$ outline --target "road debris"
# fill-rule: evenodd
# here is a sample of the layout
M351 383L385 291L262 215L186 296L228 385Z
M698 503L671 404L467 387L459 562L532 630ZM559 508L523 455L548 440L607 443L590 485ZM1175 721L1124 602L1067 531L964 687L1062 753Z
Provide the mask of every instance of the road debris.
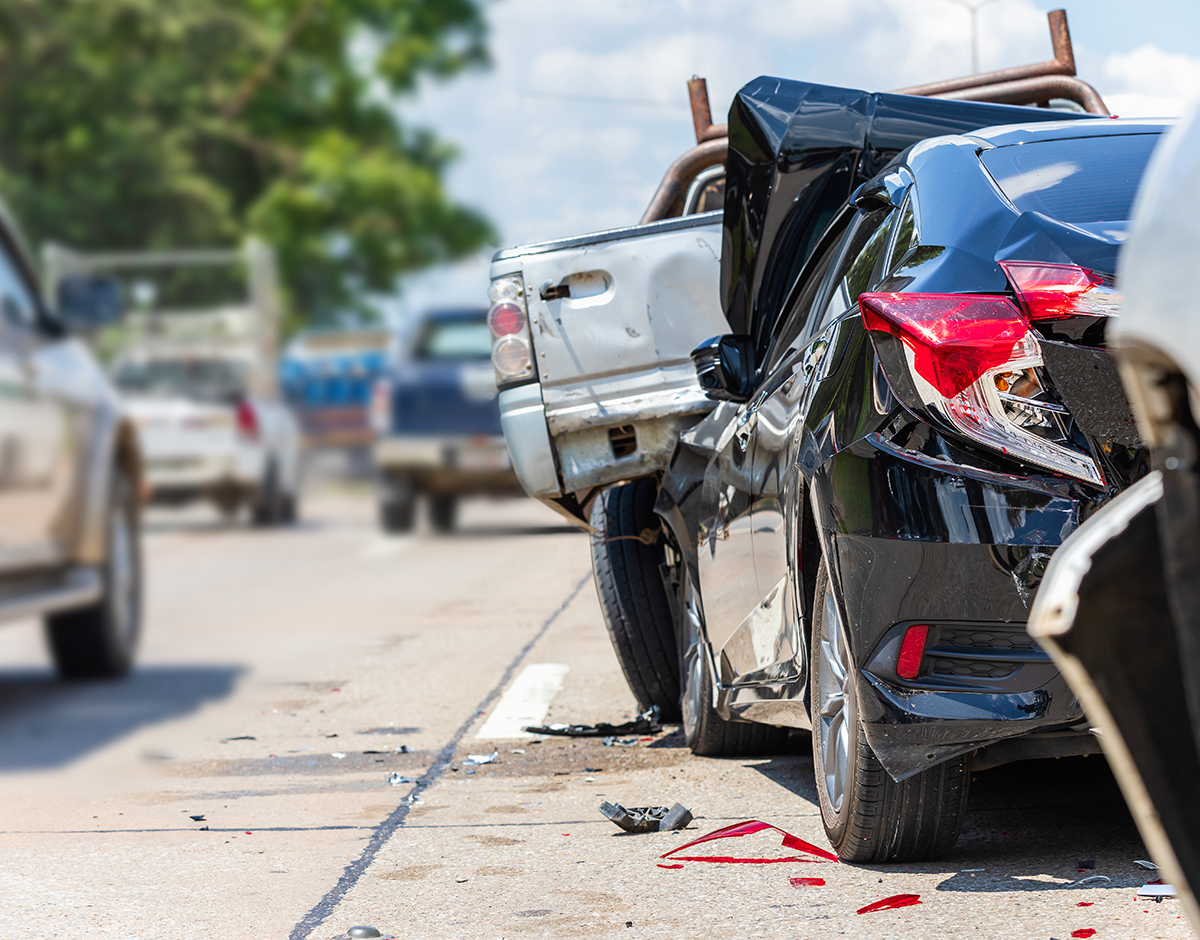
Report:
M633 720L620 724L612 724L603 722L593 725L573 724L557 724L542 726L526 726L523 730L530 733L574 737L600 737L605 738L614 736L656 734L662 730L659 720L659 706L653 706Z
M667 831L683 829L692 822L693 816L690 810L677 802L673 806L641 807L625 808L619 803L601 802L600 812L622 829L631 833L643 833L655 831Z
M1078 871L1087 870L1095 868L1095 859L1075 859L1075 864Z
M825 880L821 878L809 877L790 877L789 882L792 887L825 886Z
M486 755L474 754L470 754L461 761L462 765L482 765L489 764L497 760L498 756L498 750L493 750L492 754Z
M242 735L221 739L221 743L227 743L235 741L255 741L258 739L254 736L248 735Z
M406 745L399 745L394 748L395 753L405 754L410 753L410 748Z
M921 903L920 896L913 894L898 894L880 900L857 910L857 914L864 914L916 905Z
M205 821L205 815L190 815L189 818L196 822L201 822Z
M621 739L614 736L608 736L603 738L603 744L607 747L617 746L628 747L636 746L639 742L639 738L635 736L625 739Z
M1154 871L1159 871L1158 867L1154 862L1146 860L1134 860L1133 864L1145 870Z
M1098 884L1104 882L1111 882L1111 878L1104 875L1093 875L1080 880L1076 882L1067 882L1078 886L1082 886L1090 884Z
M773 825L757 820L749 820L719 829L664 854L660 858L680 862L690 862L750 863L755 864L789 862L839 861L836 855L809 843ZM690 848L711 841L742 837L769 829L778 832L783 836L781 846L816 857L795 856L773 857L695 856L685 856L677 854Z
M1071 932L1070 936L1079 940L1086 940L1094 935L1097 931L1093 928L1081 928Z
M1076 907L1087 907L1094 906L1094 902L1078 902Z
M348 755L343 752L331 752L330 756L336 759L343 759Z
M348 932L335 940L394 940L393 935L387 935L383 934L376 928L372 926L363 925L360 925L349 928Z
M414 784L418 782L418 778L407 777L398 772L389 772L385 777L386 782L392 786L398 786L406 784Z
M1173 886L1159 882L1148 882L1137 891L1136 897L1143 899L1150 899L1158 903L1164 900L1177 898L1177 893Z

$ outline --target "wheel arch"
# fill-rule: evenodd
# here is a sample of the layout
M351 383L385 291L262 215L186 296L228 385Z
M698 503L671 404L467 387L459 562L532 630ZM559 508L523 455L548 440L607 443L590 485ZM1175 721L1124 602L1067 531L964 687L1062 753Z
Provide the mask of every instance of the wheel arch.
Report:
M82 489L77 542L74 561L84 564L99 564L104 562L107 542L108 506L116 472L125 473L137 497L133 502L136 525L140 525L145 492L143 459L136 428L130 418L114 410L97 415L95 433L86 468L86 480Z

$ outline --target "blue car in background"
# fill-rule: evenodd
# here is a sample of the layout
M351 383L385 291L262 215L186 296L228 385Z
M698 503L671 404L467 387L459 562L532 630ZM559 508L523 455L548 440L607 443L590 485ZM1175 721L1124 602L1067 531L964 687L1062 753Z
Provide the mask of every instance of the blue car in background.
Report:
M494 369L490 360L493 340L485 309L432 310L420 317L415 329L401 346L388 372L376 382L370 413L375 431L374 459L379 485L379 519L384 531L405 532L414 528L416 503L422 494L427 498L430 523L436 531L447 532L454 528L460 496L521 492L502 434Z
M355 448L369 446L373 439L369 416L372 390L377 379L386 372L392 336L390 329L318 329L301 332L290 342L280 363L280 385L289 403L299 417L307 445L319 447Z

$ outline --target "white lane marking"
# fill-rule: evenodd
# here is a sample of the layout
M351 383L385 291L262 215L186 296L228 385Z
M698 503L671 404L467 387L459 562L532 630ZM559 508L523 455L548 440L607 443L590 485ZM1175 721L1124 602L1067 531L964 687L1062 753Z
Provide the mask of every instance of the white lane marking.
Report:
M414 536L388 537L380 536L365 546L360 553L360 558L364 560L373 560L390 557L403 551L412 546L416 541Z
M541 663L527 665L517 676L509 688L499 700L475 738L482 739L527 738L534 737L522 729L526 726L542 724L551 703L562 688L565 675L570 669L566 664Z

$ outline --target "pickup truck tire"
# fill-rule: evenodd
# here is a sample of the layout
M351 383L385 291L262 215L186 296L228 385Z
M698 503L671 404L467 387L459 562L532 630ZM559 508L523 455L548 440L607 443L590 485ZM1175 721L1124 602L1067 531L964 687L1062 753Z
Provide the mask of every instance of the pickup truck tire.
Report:
M453 531L456 523L458 501L455 495L447 494L435 494L428 495L428 510L430 522L436 532L445 534Z
M286 497L280 485L278 470L273 462L268 468L254 500L251 512L253 525L261 527L268 527L284 522Z
M379 520L381 528L386 532L395 534L411 532L415 525L415 514L417 493L414 481L404 476L385 476L380 482L379 509Z
M641 710L657 705L664 721L677 721L680 714L680 674L674 623L660 568L665 561L660 521L653 510L658 490L656 480L646 478L604 489L595 499L590 521L599 534L592 537L593 572L603 615L619 664Z
M45 626L50 649L60 677L68 679L115 678L126 674L132 666L140 632L142 600L142 573L139 528L134 487L127 474L115 474L106 523L106 557L101 570L103 594L98 602L90 606L47 616Z
M810 680L813 719L812 741L816 786L823 823L829 840L843 861L865 863L922 861L937 858L954 847L964 820L972 762L969 754L942 763L896 783L879 762L863 732L857 706L856 673L847 645L837 602L823 559L817 573L814 601Z

